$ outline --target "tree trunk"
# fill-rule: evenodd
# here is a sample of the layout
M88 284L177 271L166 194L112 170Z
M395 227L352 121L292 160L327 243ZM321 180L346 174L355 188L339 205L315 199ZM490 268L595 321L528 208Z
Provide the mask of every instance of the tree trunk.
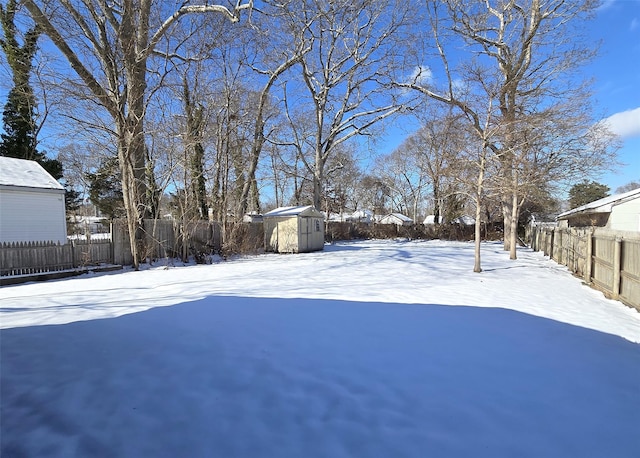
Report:
M124 204L127 217L127 223L129 234L129 239L134 268L138 270L141 257L141 244L139 243L143 238L144 229L143 224L143 219L138 204L139 198L136 174L136 167L131 153L132 145L130 132L119 132L118 145L118 156L122 178L122 188Z
M512 193L511 211L510 222L510 259L514 260L517 259L516 251L517 243L517 239L518 219L519 215L518 194L515 188Z
M511 205L510 201L507 201L507 197L505 196L502 203L503 221L503 251L510 251L511 233Z
M481 207L479 202L476 202L475 222L474 257L474 266L473 271L477 273L482 272L481 263Z
M321 150L319 148L316 152L315 165L314 171L313 186L313 204L315 208L320 209L322 202L322 188L324 180L324 162L322 156Z

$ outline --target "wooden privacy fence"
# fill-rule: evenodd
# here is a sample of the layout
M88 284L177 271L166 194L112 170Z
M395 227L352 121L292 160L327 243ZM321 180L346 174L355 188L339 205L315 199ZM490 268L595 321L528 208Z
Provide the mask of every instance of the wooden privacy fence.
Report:
M0 276L30 275L46 273L112 263L113 255L111 240L92 240L90 241L72 241L63 245L52 242L28 242L4 243L0 245Z
M533 251L541 251L555 261L566 266L577 275L583 278L586 283L602 291L610 298L619 300L628 305L640 310L640 234L631 232L616 232L598 228L570 228L532 227L529 239Z
M63 245L51 242L21 242L0 244L0 276L11 276L41 274L101 265L128 265L132 263L132 259L126 223L117 220L111 227L111 239L73 240ZM202 221L181 225L169 220L145 220L145 245L147 249L145 257L152 259L217 252L221 245L221 233L219 224Z
M144 257L151 260L155 259L181 257L188 255L196 255L200 253L210 253L219 251L221 246L221 235L220 224L206 221L194 221L183 224L173 220L160 220L144 219L145 245L146 250ZM114 264L129 265L133 263L126 221L119 220L113 222L111 226L112 239L114 246Z

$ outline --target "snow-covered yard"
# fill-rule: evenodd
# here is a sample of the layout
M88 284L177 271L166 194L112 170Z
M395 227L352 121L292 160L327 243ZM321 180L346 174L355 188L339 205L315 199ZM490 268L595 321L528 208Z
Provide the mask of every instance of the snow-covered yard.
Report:
M609 457L640 457L640 314L592 290L541 254L521 249L518 261L510 261L499 244L483 245L483 273L473 274L473 244L440 242L368 241L327 246L324 252L299 255L265 255L208 265L173 268L153 267L140 272L123 272L2 288L0 299L1 457Z

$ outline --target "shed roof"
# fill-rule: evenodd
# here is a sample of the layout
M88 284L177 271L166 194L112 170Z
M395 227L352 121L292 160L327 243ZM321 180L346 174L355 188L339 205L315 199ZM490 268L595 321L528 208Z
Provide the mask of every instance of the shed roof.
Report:
M0 185L33 188L61 190L64 191L64 187L47 172L40 164L35 161L6 157L0 156Z
M619 204L636 198L640 198L640 188L638 188L627 192L610 196L597 200L559 214L556 219L565 219L572 215L582 213L586 214L593 213L611 213L612 207Z
M307 206L296 206L280 207L275 209L262 215L266 218L271 217L279 217L302 216L324 216L322 213L315 209L311 204Z

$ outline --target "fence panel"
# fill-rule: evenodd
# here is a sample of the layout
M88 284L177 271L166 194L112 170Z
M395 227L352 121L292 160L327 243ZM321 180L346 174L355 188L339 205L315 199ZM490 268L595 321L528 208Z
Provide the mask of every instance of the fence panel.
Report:
M632 240L622 239L620 266L620 298L627 303L633 304L640 309L640 240Z
M128 231L126 221L122 220L116 220L111 223L111 240L113 244L112 251L113 249L113 263L119 265L131 265L133 261L129 239Z
M62 245L52 242L17 242L15 243L3 243L0 247L0 276L7 276L35 274L59 271L74 268L73 251L71 244Z
M90 240L86 241L82 240L72 242L74 253L74 263L76 267L93 266L104 264L113 264L113 255L112 242L107 239L100 239L96 240Z
M586 282L604 292L607 296L619 299L624 303L640 310L640 234L629 232L615 232L600 228L554 228L533 226L529 234L532 248L536 251L542 251L552 259L567 266L571 271L584 278Z
M181 249L177 244L176 232L173 220L154 220L144 219L145 239L145 243L147 251L146 256L153 259L171 257L177 256Z
M610 237L594 236L593 240L592 269L592 282L601 289L613 294L614 266L614 262L615 239Z

